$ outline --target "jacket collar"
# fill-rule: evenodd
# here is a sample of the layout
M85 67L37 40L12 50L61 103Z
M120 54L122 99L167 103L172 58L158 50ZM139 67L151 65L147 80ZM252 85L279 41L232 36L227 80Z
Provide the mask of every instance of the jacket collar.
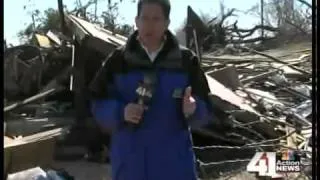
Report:
M168 30L165 33L166 39L164 42L163 48L161 50L154 63L161 67L170 68L178 68L182 66L181 57L182 57L178 41L172 33ZM124 54L125 60L129 63L134 65L151 67L153 65L152 64L149 60L148 56L144 49L141 47L139 42L137 39L138 35L138 31L135 31L128 39L126 44L124 48Z

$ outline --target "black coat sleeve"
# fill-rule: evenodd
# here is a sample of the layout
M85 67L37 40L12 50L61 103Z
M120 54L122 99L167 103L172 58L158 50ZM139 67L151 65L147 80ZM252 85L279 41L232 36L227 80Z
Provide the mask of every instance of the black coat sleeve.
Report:
M89 90L90 98L93 99L104 99L109 98L110 94L108 94L108 85L112 84L113 82L113 76L114 72L118 71L121 66L122 59L121 54L121 50L117 49L111 53L102 64L102 67L99 69L91 83L89 85Z

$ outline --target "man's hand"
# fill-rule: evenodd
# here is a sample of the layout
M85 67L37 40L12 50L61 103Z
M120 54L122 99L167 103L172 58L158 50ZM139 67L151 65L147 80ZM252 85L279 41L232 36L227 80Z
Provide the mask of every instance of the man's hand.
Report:
M190 86L185 89L185 91L183 101L183 112L186 118L187 117L188 117L194 113L196 109L196 102L194 98L192 96L192 88Z
M125 121L132 123L137 124L141 121L144 110L144 107L141 105L132 103L128 103L130 104L127 104L124 110L124 117Z

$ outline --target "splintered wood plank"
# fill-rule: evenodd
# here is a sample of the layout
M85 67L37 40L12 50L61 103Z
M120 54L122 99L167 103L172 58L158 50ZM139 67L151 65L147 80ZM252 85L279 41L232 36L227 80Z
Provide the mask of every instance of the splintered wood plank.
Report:
M287 145L288 147L297 148L298 143L297 145L296 133L292 133L291 135L287 137ZM287 125L286 130L287 135L291 132L295 130L293 129L295 128L289 127Z

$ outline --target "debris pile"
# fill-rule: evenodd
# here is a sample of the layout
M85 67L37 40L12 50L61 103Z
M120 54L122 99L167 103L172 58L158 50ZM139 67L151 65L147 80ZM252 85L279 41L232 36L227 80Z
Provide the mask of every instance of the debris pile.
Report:
M262 52L242 47L237 55L217 55L217 51L201 55L202 67L206 73L211 92L210 97L215 107L215 117L207 127L193 130L194 146L198 161L200 174L204 177L210 177L219 176L221 172L229 172L233 170L243 169L256 151L276 151L286 149L295 150L300 152L303 159L307 159L306 165L311 162L311 128L312 107L311 96L311 49L294 52L276 51ZM125 44L126 38L99 27L73 15L65 15L65 23L72 35L67 36L49 31L46 35L35 34L36 46L26 45L5 49L5 92L6 106L4 110L6 117L7 135L22 135L20 130L33 119L32 123L38 127L25 130L23 135L60 127L71 126L76 121L87 116L86 96L86 88L104 58L115 48ZM48 119L44 122L35 120L44 117Z
M235 168L232 164L240 163L245 164L252 158L256 150L265 152L270 151L293 150L298 151L302 158L308 159L308 165L310 165L312 148L311 138L312 130L312 107L311 94L312 90L311 67L311 49L301 50L293 52L286 50L272 50L268 52L260 52L247 48L243 48L248 51L237 55L222 55L216 56L211 53L204 54L202 57L202 64L207 76L212 95L212 101L216 103L216 108L219 113L214 121L219 121L204 129L196 131L222 140L218 142L206 141L207 147L197 147L195 148L200 158L199 163L204 167L208 167L210 173L219 173L224 166L230 170ZM212 158L207 158L213 151ZM219 152L226 155L217 156ZM215 124L220 126L214 127Z
M84 146L86 143L87 134L82 131L83 137L76 136L69 138L72 133L75 126L83 126L87 129L83 129L91 135L95 133L88 130L91 125L87 125L88 114L86 114L89 110L86 105L88 99L86 93L86 87L105 58L114 48L124 44L126 38L99 27L73 15L65 15L66 26L69 32L68 35L57 32L48 31L44 34L35 33L31 44L24 45L8 48L4 51L5 71L4 99L5 127L5 139L13 139L17 137L27 138L36 134L49 132L57 128L62 128L65 133L58 135L57 144L63 146L69 143ZM12 173L16 171L11 164L5 172ZM26 144L29 151L35 151L38 146L30 147ZM59 151L47 155L56 157ZM79 158L83 158L86 152L80 152ZM58 146L47 146L53 150ZM5 159L12 162L9 157ZM23 151L24 143L23 143L21 148ZM6 145L10 142L6 140ZM95 122L91 119L91 123Z
M234 8L220 18L216 18L205 25L192 9L188 6L188 15L186 29L186 44L196 52L202 64L203 69L206 73L211 92L210 98L214 106L216 117L212 119L211 125L201 129L193 129L193 135L199 170L202 178L219 177L223 173L231 173L238 170L246 171L246 167L256 151L269 152L281 152L289 150L293 150L299 154L304 162L303 170L307 169L309 177L311 172L311 147L316 145L311 144L312 121L312 107L311 94L312 86L311 43L303 43L297 48L287 46L283 47L277 45L276 49L267 50L265 37L248 39L257 28L261 28L276 32L278 30L260 26L247 31L239 30L236 26L237 20L231 29L222 26L224 19L233 14ZM226 40L229 30L236 33L240 38L238 42ZM240 31L248 34L242 36ZM274 40L275 36L270 38ZM203 137L212 137L207 139Z

